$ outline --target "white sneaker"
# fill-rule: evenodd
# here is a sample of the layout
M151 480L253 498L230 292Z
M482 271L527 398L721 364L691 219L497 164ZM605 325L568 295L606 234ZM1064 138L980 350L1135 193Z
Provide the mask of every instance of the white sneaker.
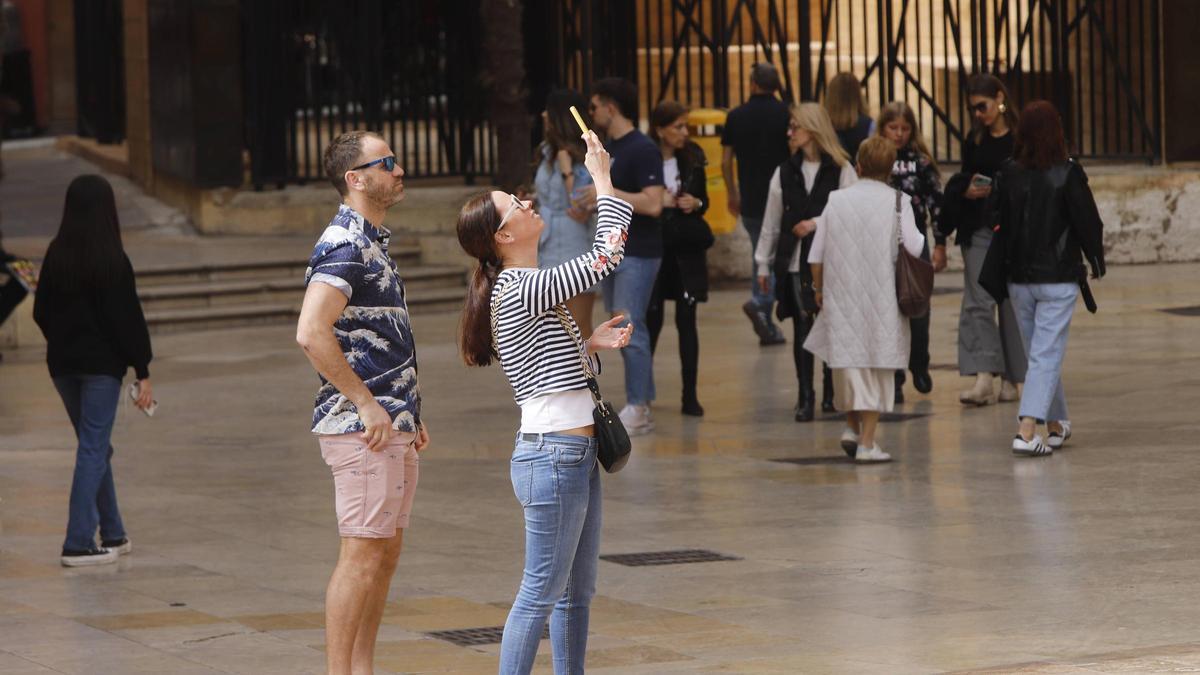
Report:
M1006 380L1002 380L1001 386L998 399L1001 402L1014 402L1020 400L1020 395L1018 387L1015 383L1010 382Z
M852 429L847 426L842 433L840 441L841 447L848 457L852 459L856 458L856 451L858 447L859 435Z
M1012 452L1017 455L1028 456L1046 456L1052 453L1052 448L1044 444L1041 435L1035 435L1032 439L1027 441L1018 433L1012 443Z
M634 436L647 434L653 431L654 427L653 418L649 406L627 405L619 412L619 417L624 425L628 434Z
M130 538L126 537L116 541L110 541L106 540L102 541L102 547L115 552L119 555L128 555L132 550L132 546Z
M854 458L856 463L877 463L890 462L893 458L887 453L882 451L877 444L875 444L870 449L860 445L857 448Z
M1071 422L1064 420L1058 422L1062 428L1061 432L1057 431L1052 431L1048 433L1047 444L1052 450L1058 450L1062 448L1065 443L1071 436Z

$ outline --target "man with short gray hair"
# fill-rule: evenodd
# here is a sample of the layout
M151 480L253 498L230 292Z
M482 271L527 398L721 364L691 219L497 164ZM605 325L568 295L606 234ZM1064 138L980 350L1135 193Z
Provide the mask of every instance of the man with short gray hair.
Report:
M311 423L324 459L333 473L339 533L342 537L338 562L328 586L326 596L326 654L330 675L372 672L376 638L413 503L418 475L418 453L430 442L422 418L415 349L402 282L387 249L391 233L382 226L387 210L404 198L403 172L386 141L375 132L355 131L340 134L324 152L325 172L342 198L342 205L314 248L306 276L307 288L298 322L297 340L322 379Z

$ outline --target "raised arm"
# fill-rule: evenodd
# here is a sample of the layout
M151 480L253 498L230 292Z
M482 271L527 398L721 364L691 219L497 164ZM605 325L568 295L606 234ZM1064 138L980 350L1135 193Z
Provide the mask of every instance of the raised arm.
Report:
M530 315L537 316L589 288L612 272L622 259L633 209L629 203L614 196L610 172L610 158L593 131L583 135L588 148L585 164L594 181L598 201L596 232L591 250L563 264L523 276L520 280L518 290L522 305Z

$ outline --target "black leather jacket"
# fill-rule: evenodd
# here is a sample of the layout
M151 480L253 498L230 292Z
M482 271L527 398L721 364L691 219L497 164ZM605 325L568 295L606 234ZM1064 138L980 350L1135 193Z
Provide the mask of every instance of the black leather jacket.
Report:
M1003 270L1007 281L1024 284L1086 281L1085 259L1090 266L1094 279L1105 275L1103 227L1084 169L1073 159L1045 170L1026 169L1013 161L1006 163L998 173L988 210L996 214L999 227L993 246L1002 245Z

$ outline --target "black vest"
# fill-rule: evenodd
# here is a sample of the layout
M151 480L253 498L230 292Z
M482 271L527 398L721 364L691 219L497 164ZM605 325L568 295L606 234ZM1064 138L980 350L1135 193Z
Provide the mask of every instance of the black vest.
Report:
M805 187L802 167L804 156L801 150L779 166L783 206L780 233L773 266L776 282L777 315L782 319L792 316L795 310L791 285L791 276L787 270L798 242L801 247L800 270L803 294L811 311L815 304L812 298L811 281L811 270L807 260L814 236L810 234L799 241L791 229L800 221L817 217L824 211L830 192L839 188L842 169L826 154L822 154L821 165L815 178L811 192Z

